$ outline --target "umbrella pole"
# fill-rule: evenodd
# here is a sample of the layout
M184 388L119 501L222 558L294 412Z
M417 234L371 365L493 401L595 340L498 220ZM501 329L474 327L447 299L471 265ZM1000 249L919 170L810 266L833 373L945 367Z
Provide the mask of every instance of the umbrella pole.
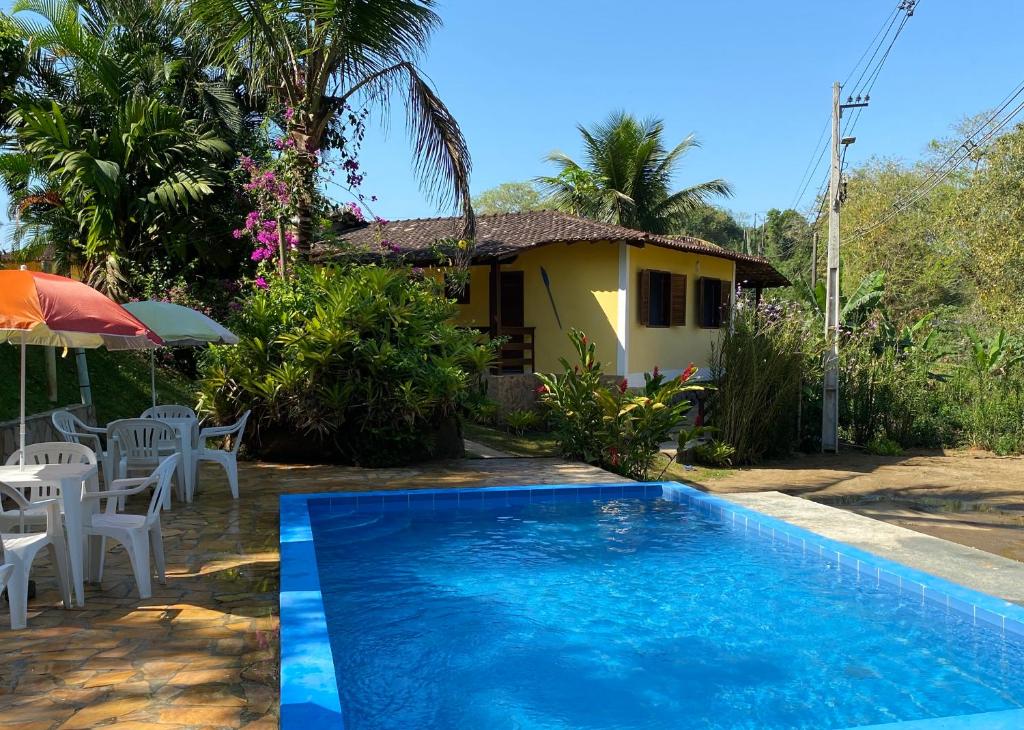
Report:
M20 354L20 409L19 432L19 454L20 452L19 464L20 468L24 470L25 462L26 434L26 335L24 331L21 333Z
M151 356L151 384L152 406L156 408L157 402L156 382L155 375L155 349L150 348Z

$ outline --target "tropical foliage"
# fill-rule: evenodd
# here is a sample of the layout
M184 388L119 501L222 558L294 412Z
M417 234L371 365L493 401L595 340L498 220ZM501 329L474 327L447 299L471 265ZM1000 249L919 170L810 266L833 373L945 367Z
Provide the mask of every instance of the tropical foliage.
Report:
M26 48L28 63L24 77L11 94L10 139L0 161L0 179L10 196L13 216L19 220L15 244L32 252L52 245L58 271L82 264L93 284L115 295L126 296L125 261L143 266L155 257L169 255L183 262L196 255L222 264L227 227L222 226L219 241L194 236L197 227L215 235L220 208L212 204L212 191L225 183L234 140L242 133L241 112L231 85L201 64L198 44L190 41L178 4L169 0L99 0L95 2L18 0L11 23Z
M696 370L692 366L678 378L668 379L657 371L645 374L644 388L632 391L625 380L610 385L595 354L596 345L578 330L571 330L569 334L579 361L571 364L564 358L559 359L564 371L560 374L538 374L540 400L547 412L561 453L567 458L585 461L630 478L642 480L648 478L662 445L680 425L692 403L684 396L702 388L686 383Z
M714 199L731 195L731 187L722 179L711 180L673 191L673 180L685 155L700 145L692 134L670 149L664 141L664 122L655 118L640 120L622 111L615 111L603 122L589 128L580 125L578 129L583 139L585 155L581 163L560 152L551 153L547 159L557 167L556 175L537 178L557 207L574 214L653 233L664 234L680 232L688 214L706 206Z
M476 342L474 335L451 324L455 305L444 297L439 283L406 270L366 266L343 268L299 266L288 279L273 277L265 290L253 289L229 324L242 340L237 346L212 348L201 368L200 407L219 421L229 422L251 408L256 430L250 442L258 455L289 461L340 462L371 466L403 463L432 456L462 455L462 441L457 415L469 399L471 382L481 364L489 363L494 353Z

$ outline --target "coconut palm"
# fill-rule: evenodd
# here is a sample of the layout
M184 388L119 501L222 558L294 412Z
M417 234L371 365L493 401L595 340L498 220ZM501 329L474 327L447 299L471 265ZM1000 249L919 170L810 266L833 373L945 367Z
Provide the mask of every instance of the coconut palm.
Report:
M280 120L299 151L299 178L305 181L298 197L298 250L306 253L313 238L316 153L332 149L344 149L347 143L345 126L354 106L379 107L386 111L396 94L402 98L413 143L416 170L428 191L464 210L466 237L471 237L473 221L469 189L470 157L458 123L415 64L440 20L430 0L193 0L194 14L215 49L214 61L245 78L253 94L269 96L288 110L289 120Z
M557 175L538 178L556 205L571 213L657 234L677 233L686 214L708 205L713 198L731 196L731 188L725 180L715 179L672 192L673 178L684 156L692 149L701 146L692 134L670 150L663 142L664 125L662 120L652 118L641 121L622 111L615 111L603 122L589 129L581 125L577 127L584 140L585 158L581 164L562 152L551 153L546 159L558 167Z

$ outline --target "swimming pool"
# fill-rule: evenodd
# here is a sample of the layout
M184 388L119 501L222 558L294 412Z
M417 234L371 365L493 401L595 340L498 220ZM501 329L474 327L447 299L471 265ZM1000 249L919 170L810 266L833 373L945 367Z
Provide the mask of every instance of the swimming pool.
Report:
M866 726L1024 728L1024 609L924 574L676 483L302 495L282 496L282 727L411 728L845 728Z

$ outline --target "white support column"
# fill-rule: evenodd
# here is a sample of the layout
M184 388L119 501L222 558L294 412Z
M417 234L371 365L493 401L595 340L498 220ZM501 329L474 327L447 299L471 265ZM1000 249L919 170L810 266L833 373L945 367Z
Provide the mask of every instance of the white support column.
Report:
M630 312L629 282L630 276L630 245L620 241L618 255L618 272L617 317L616 325L617 343L616 374L628 378L628 356Z

